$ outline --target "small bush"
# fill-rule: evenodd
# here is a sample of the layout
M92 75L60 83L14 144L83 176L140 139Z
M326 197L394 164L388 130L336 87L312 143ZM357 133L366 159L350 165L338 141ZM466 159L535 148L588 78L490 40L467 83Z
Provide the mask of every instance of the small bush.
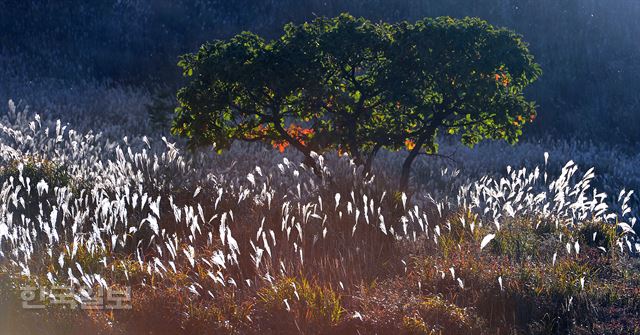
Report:
M589 222L580 226L577 235L581 243L595 248L602 247L608 250L613 247L614 247L617 239L616 226L601 222Z
M0 183L3 183L13 177L17 182L21 175L25 180L29 179L29 185L36 190L36 184L43 179L48 184L50 188L69 186L71 178L64 165L60 165L48 160L36 158L32 156L22 160L13 160L6 165L0 168Z
M17 195L18 203L16 204L9 202L9 208L14 214L14 219L24 214L28 218L33 219L40 211L42 205L42 209L46 214L55 203L56 196L54 192L55 188L70 187L72 179L68 173L65 165L60 165L48 160L40 159L32 156L22 160L13 160L6 165L0 168L0 185L8 182L15 187L20 189ZM44 182L46 189L38 184Z
M259 299L256 310L258 316L264 321L265 331L271 331L277 333L324 334L332 330L343 320L344 314L340 296L330 288L323 287L303 279L283 278L272 287L265 288L258 293Z
M481 329L482 321L469 314L468 311L453 304L447 302L437 296L435 297L427 297L416 306L412 316L404 316L403 323L407 331L411 334L437 334L444 335L449 334L453 335L458 334L479 334Z
M496 234L495 241L492 245L491 251L497 255L501 255L508 256L514 259L521 260L526 258L526 257L535 255L538 250L543 238L537 234L535 230L530 227L526 227L524 225L516 227L510 227L510 229L503 229Z

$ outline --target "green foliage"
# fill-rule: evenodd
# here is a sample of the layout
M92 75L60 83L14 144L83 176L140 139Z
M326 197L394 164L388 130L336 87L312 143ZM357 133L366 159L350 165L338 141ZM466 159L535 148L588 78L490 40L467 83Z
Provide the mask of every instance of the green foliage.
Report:
M520 36L506 29L496 28L477 18L454 19L446 17L426 19L402 29L396 37L398 46L394 49L392 74L401 77L391 81L396 90L388 89L402 104L412 107L409 112L411 122L407 130L410 139L423 144L429 149L433 147L435 131L439 128L444 128L451 134L461 133L463 144L472 145L485 138L500 139L515 142L521 133L522 124L536 116L534 104L525 100L522 94L523 89L538 78L541 72Z
M26 200L24 206L20 205L14 209L21 213L25 210L29 213L35 215L38 210L38 204L53 196L53 188L70 186L71 182L71 177L67 171L66 167L47 160L44 160L33 157L29 157L23 160L13 160L4 166L0 167L0 186L6 182L17 184L22 184L23 188L19 192L18 196ZM42 181L47 183L49 191L45 194L39 194L37 190L37 184Z
M531 226L532 225L520 224L515 227L509 227L496 233L496 237L490 246L490 250L497 255L507 256L520 262L528 257L536 256L536 254L540 248L540 244L545 240L549 240L553 237L548 234L542 234Z
M287 332L287 330L296 330L301 333L308 334L323 334L339 324L344 318L344 310L340 300L340 296L330 289L319 286L304 279L285 278L281 280L272 287L267 287L258 292L259 299L258 312L264 318L266 329L277 329L281 332ZM269 327L270 323L275 327Z
M425 297L424 300L418 303L412 316L404 316L403 321L404 328L408 334L480 334L481 330L482 322L479 318L469 315L468 311L453 304L447 302L437 296L435 297Z
M31 157L23 161L15 160L0 168L0 183L4 183L13 177L17 182L21 175L25 180L29 178L29 183L35 190L35 186L39 181L43 180L47 182L50 188L68 186L71 180L71 178L67 172L65 166L59 165L47 160L41 160Z
M321 140L325 147L337 148L349 152L359 164L364 162L364 156L373 154L379 138L383 137L390 131L388 127L393 120L390 102L384 97L386 93L383 84L388 73L390 60L387 54L392 46L395 27L382 23L374 24L363 18L357 19L347 14L343 14L333 19L321 18L299 26L287 25L284 39L294 41L305 41L305 44L296 43L292 45L313 56L312 62L299 65L310 68L308 81L314 84L312 90L307 90L306 106L319 114L320 126L317 132L325 137Z
M34 157L30 157L24 160L15 160L10 162L4 166L0 167L0 185L7 183L22 184L22 188L18 193L18 198L24 199L24 203L15 204L10 202L9 206L15 212L14 217L18 217L21 213L30 218L34 218L41 211L40 204L45 204L45 210L55 201L54 188L71 186L72 177L68 174L66 167L47 160L42 160ZM44 181L48 186L48 192L38 193L37 186L40 181Z
M535 105L524 98L523 89L538 78L541 72L520 36L506 29L496 28L477 18L454 19L447 17L425 19L414 24L403 22L396 24L377 23L343 14L334 18L319 18L301 25L287 24L281 38L268 42L253 33L245 32L225 41L217 40L203 45L197 53L184 55L179 63L190 82L178 92L179 106L173 128L173 133L188 137L195 146L215 143L217 150L227 149L235 141L266 141L281 149L292 146L311 160L310 152L337 149L349 152L358 164L369 164L379 149L399 150L406 147L411 151L403 170L403 179L407 178L412 162L420 151L437 152L436 136L440 128L451 134L460 134L463 143L471 146L484 139L504 139L512 143L516 141L524 124L535 117Z
M582 225L581 225L579 230L576 234L576 236L582 244L594 247L600 247L606 250L616 247L616 242L618 238L617 227L613 225L596 221L591 222L586 222Z
M284 139L301 151L310 151L303 145L304 139L293 137L284 127L285 119L292 118L297 120L308 117L309 111L301 108L299 100L301 89L308 85L288 70L306 68L287 63L298 58L289 54L295 49L290 49L277 42L267 43L255 34L245 32L234 37L227 41L216 41L203 45L198 53L183 56L179 64L191 79L188 85L179 91L178 98L181 105L178 109L173 128L174 133L190 138L192 146L215 143L218 150L226 149L236 140L273 142Z

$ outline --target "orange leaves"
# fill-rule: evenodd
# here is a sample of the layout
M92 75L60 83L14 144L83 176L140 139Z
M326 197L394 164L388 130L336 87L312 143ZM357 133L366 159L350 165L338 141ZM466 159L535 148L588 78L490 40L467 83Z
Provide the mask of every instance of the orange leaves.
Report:
M313 136L315 132L313 129L300 127L292 123L286 130L287 134L304 146L306 145L308 140L310 140ZM281 139L273 140L272 143L273 147L277 149L282 153L290 144L287 140Z
M528 120L528 122L532 122L535 120L536 116L536 114L535 113L531 113L528 117L529 118L525 118L525 116L519 115L517 115L515 120L511 123L516 126L524 125Z
M516 118L512 123L515 126L519 126L525 123L524 119L521 115L517 115Z
M292 124L287 128L287 133L292 137L298 141L303 145L306 145L306 141L307 141L313 136L314 132L314 130L309 128L303 128L294 124Z
M508 75L502 72L498 73L497 72L494 76L496 82L503 85L505 87L507 87L510 83L511 80L510 79Z
M278 149L280 153L283 153L286 147L287 148L289 145L289 143L285 141L273 141L273 147Z
M278 149L281 153L292 144L278 132L272 124L259 124L256 128L246 132L245 138L249 140L265 140L270 139L273 148ZM305 146L314 134L315 132L313 129L300 127L292 123L285 131L289 136L302 145Z
M527 118L521 115L517 115L515 120L511 123L516 126L524 125L527 121L532 122L535 120L536 116L536 114L535 113L531 113Z
M414 149L416 145L414 141L410 139L406 139L405 142L405 147L410 151Z

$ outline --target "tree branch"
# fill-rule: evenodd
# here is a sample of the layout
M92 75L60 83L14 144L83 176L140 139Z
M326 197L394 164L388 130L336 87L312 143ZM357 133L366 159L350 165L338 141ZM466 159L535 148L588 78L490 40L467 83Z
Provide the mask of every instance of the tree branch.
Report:
M448 155L439 154L435 153L430 153L422 152L418 155L430 156L438 158L441 158L449 160L457 166L459 166L461 165L459 161L456 160L452 157Z

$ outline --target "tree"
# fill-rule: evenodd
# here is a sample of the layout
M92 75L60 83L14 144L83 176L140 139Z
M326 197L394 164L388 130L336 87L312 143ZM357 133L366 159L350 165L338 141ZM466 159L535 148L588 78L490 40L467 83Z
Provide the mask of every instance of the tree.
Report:
M453 19L446 16L434 19L425 19L413 25L403 24L395 35L395 44L390 55L392 76L389 80L389 97L408 107L401 111L407 122L403 132L395 134L396 148L403 140L410 151L402 166L400 188L406 191L413 162L423 149L426 153L436 153L438 149L437 142L438 131L442 130L451 135L458 134L463 144L471 146L484 139L503 139L511 143L516 142L526 121L532 121L535 117L535 104L524 99L523 89L538 78L542 72L520 36L509 30L495 27L477 18Z
M535 118L535 105L524 98L522 90L542 73L520 36L508 30L494 27L479 19L467 18L459 20L446 17L422 20L414 24L403 22L397 24L375 23L344 14L334 18L321 18L299 25L287 24L281 38L268 42L246 31L226 41L218 40L205 45L196 53L183 56L179 64L191 81L177 93L180 102L173 128L174 133L189 137L192 145L215 143L218 150L226 149L235 141L268 141L281 150L290 146L302 153L307 164L314 167L311 151L321 152L333 149L349 152L356 163L368 170L375 155L382 148L395 151L407 148L409 153L403 164L400 185L401 190L407 189L412 164L419 153L437 153L437 137L440 130L459 136L464 144L472 146L483 139L503 139L516 142L525 121Z

